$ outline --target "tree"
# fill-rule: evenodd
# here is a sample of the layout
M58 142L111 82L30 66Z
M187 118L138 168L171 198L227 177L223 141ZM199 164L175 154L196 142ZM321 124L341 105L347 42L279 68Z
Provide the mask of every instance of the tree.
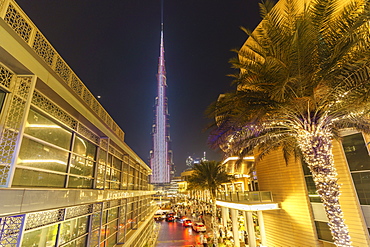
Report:
M189 178L189 189L198 190L196 189L203 190L208 190L210 194L211 198L212 206L212 218L211 223L212 221L214 243L216 247L218 243L217 237L218 233L216 215L217 217L216 204L216 196L221 184L230 182L232 180L232 176L227 174L224 166L220 162L212 161L202 161L201 163L195 164L193 169L194 171Z
M347 128L352 128L366 133L370 132L369 116L370 98L370 67L369 16L370 2L365 0L352 1L332 0L321 0L303 1L287 0L278 2L279 6L274 8L271 2L260 4L262 19L260 25L252 32L245 30L249 38L243 47L237 51L238 58L231 60L232 66L241 71L234 75L237 91L222 95L211 107L212 116L216 121L209 140L214 147L220 147L228 154L237 154L241 157L255 152L257 162L272 150L282 149L286 162L292 156L301 157L311 172L317 189L325 208L334 242L338 246L351 246L350 236L344 221L339 201L340 187L337 181L332 151L332 142L336 139L340 140L339 130Z

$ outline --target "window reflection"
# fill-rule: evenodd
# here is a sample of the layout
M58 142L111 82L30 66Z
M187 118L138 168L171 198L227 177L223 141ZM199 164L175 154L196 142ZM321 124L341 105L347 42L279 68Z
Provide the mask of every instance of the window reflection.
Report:
M74 143L73 152L79 155L86 157L90 159L95 159L96 147L95 145L88 141L82 138L77 136L75 139Z
M360 133L355 134L343 137L342 143L343 147L352 176L353 182L354 182L358 197L361 205L370 205L370 158L363 135Z
M370 157L363 137L361 133L350 135L344 137L342 143L345 154L351 171L353 171L370 170Z
M30 167L39 168L47 170L62 172L66 172L67 163L68 159L68 152L60 149L54 148L24 137L22 143L20 151L17 162L17 165L27 166Z
M44 227L38 230L26 232L23 237L22 245L20 246L25 247L51 247L56 246L56 239L58 227L58 225L51 225L53 226Z
M88 216L84 216L86 217L82 217L64 222L61 225L60 236L60 240L59 240L61 244L65 243L77 238L82 235L86 233L87 233L88 227Z
M70 149L72 133L40 114L31 109L30 109L27 121L25 128L25 133L32 136L52 144L56 145L65 149Z

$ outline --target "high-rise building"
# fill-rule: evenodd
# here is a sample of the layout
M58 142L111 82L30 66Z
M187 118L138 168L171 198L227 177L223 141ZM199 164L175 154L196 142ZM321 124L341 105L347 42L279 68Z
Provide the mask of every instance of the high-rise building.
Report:
M0 246L143 246L152 244L151 234L154 226L152 217L157 208L152 202L153 188L148 182L151 170L124 141L124 133L117 124L15 1L11 0L0 1L0 175Z
M169 184L171 179L171 173L173 164L172 159L172 152L170 148L169 122L168 115L168 103L166 95L166 90L167 86L166 81L166 74L164 54L163 22L163 21L162 20L161 27L160 50L157 79L157 96L155 99L155 114L154 121L152 128L153 147L150 153L150 164L152 169L151 184Z

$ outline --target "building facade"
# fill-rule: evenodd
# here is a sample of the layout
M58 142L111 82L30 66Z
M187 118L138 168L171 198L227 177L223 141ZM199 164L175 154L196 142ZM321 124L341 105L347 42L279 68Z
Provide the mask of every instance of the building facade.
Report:
M272 193L274 202L279 203L279 210L266 210L260 212L264 231L262 246L335 246L328 224L328 219L322 202L316 191L312 176L307 167L303 166L300 161L293 158L286 163L282 150L275 150L267 155L255 165L255 170L258 177L258 190L263 191L268 191ZM344 129L341 133L342 141L334 142L333 149L334 160L338 181L341 186L341 194L339 199L343 214L353 246L370 246L370 203L369 199L370 193L370 162L368 145L369 137L361 133ZM279 11L284 8L287 1L279 0L274 8ZM302 9L310 0L297 1ZM349 0L343 0L338 4L347 4ZM252 38L245 43L253 42ZM366 2L360 0L352 2Z
M124 141L124 133L29 18L13 0L0 0L0 157L0 246L143 246L151 241L150 237L153 230L153 216L156 208L152 200L152 190L148 180L151 170L131 149Z
M155 100L155 113L154 122L152 126L152 141L153 147L150 153L150 165L152 169L151 184L169 184L171 180L171 176L173 173L173 168L172 151L170 148L170 141L169 125L168 102L166 94L167 83L166 82L166 72L164 54L163 21L161 25L160 53L158 66L157 83L157 96Z
M264 211L263 215L267 241L267 246L334 246L330 231L327 224L328 220L322 203L316 191L310 172L298 162L291 161L287 166L281 152L275 151L263 159L256 167L260 190L271 191L274 197L274 201L279 202L281 210L277 211ZM366 144L368 139L360 133L343 133L343 143L336 142L333 149L334 160L341 186L341 192L340 201L345 221L347 225L353 246L370 246L369 232L370 228L370 208L369 204L370 182L368 178L369 174L370 160Z

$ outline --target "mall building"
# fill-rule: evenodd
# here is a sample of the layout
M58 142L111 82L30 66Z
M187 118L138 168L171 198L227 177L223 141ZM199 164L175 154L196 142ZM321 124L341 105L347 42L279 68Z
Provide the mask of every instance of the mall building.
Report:
M247 160L240 164L238 170L232 170L236 163L230 159L225 161L225 166L229 173L236 175L237 180L232 183L224 185L223 192L218 196L217 204L221 207L223 224L232 226L234 238L247 243L251 246L311 246L330 247L335 246L332 238L323 204L316 190L310 171L297 160L293 158L286 163L282 150L277 150L267 155L260 161L252 166L245 164ZM333 147L334 162L341 187L340 204L353 246L370 246L370 152L369 148L370 136L351 130L344 130L340 133L343 140L334 142ZM287 1L281 0L273 8L281 8ZM248 236L248 242L240 234L244 232ZM278 208L268 207L266 205L273 205L278 204ZM310 0L302 1L296 3L306 3ZM347 3L350 1L344 0L340 3ZM235 241L235 246L239 246L239 242ZM256 205L265 205L264 207L256 207Z
M147 180L152 171L124 141L124 133L111 117L17 4L14 0L0 0L0 193L0 246L82 246L144 246L150 242L154 224L152 217L156 209L151 198L154 192Z

